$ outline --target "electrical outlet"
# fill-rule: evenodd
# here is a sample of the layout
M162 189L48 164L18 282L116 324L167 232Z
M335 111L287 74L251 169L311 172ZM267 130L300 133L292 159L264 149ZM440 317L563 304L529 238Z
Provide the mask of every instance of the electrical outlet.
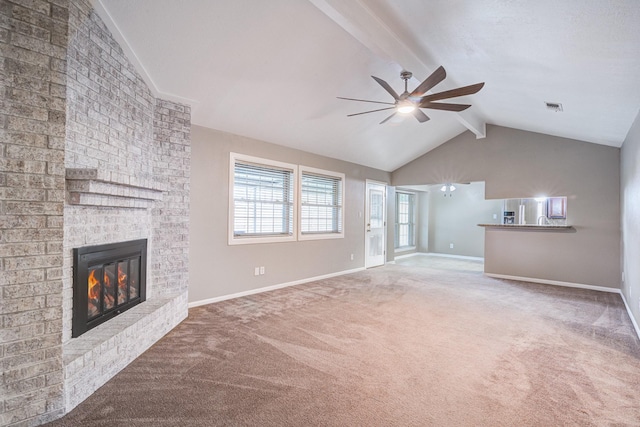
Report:
M254 276L256 276L260 275L260 269L259 267L255 267L254 270Z
M263 266L262 265L259 269L259 273L260 275L264 275L265 273L265 267Z
M354 253L350 254L350 260L353 261L354 259L354 254L352 254Z
M493 215L493 219L497 219L497 215L495 212Z
M452 243L451 242L449 246L451 250L452 249L454 248L454 244Z

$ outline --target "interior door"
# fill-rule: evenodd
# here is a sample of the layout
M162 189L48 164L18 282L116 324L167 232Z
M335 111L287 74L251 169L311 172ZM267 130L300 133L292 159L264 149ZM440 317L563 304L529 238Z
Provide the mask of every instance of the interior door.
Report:
M385 264L385 251L386 245L385 241L386 231L386 185L379 183L367 181L366 186L366 216L365 267L369 268Z

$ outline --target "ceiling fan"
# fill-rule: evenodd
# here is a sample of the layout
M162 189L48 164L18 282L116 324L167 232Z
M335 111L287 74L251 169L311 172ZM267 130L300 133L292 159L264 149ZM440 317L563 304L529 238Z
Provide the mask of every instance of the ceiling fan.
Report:
M477 93L484 86L484 82L445 91L428 95L424 94L446 78L446 71L441 65L415 89L410 94L407 89L407 81L412 77L412 73L408 71L401 71L400 76L404 82L405 90L399 96L387 82L375 76L370 76L380 85L394 98L395 102L383 102L352 98L338 97L339 99L380 104L391 105L387 107L348 115L348 117L380 111L396 109L397 110L379 124L383 124L393 117L398 113L405 114L412 113L417 120L422 123L428 121L429 117L421 110L421 108L442 110L460 112L472 106L468 104L461 104L434 102L445 99L458 97Z

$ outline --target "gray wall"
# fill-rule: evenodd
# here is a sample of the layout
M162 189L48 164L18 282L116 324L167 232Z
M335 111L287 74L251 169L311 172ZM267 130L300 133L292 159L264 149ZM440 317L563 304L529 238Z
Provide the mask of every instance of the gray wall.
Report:
M486 230L485 241L485 272L490 273L616 288L620 287L620 149L541 134L489 125L486 139L477 140L469 131L464 133L392 173L392 185L432 184L444 182L462 182L485 181L486 199L532 197L540 195L568 197L568 222L575 227L575 233Z
M485 186L483 182L476 182L466 185L456 185L456 189L450 196L444 197L442 192L436 186L430 191L429 208L429 252L457 255L479 257L484 257L484 228L478 227L478 223L498 223L497 219L493 220L493 214L501 215L502 207L502 200L485 200ZM450 243L454 244L454 248L450 249Z
M637 323L640 323L640 194L640 113L636 118L635 122L628 134L621 150L621 200L622 222L622 271L624 271L624 281L622 285L622 291Z
M366 178L389 183L389 173L264 142L193 125L192 130L190 236L190 277L189 298L191 302L204 300L322 275L363 267L365 230L364 226L365 184ZM345 196L345 238L337 239L229 246L227 242L229 165L229 152L238 153L345 173L346 177ZM266 266L266 275L254 276L255 266ZM355 261L349 260L353 252Z

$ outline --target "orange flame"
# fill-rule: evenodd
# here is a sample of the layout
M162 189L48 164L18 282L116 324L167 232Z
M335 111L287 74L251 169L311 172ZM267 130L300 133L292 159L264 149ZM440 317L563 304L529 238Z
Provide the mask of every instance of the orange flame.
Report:
M99 299L100 283L95 276L96 270L91 270L91 272L88 278L88 296L90 300L93 299Z
M100 313L100 304L99 300L100 296L100 281L94 276L97 270L92 269L88 278L88 316L92 317Z
M122 264L118 263L118 295L117 299L119 305L127 302L127 274L123 271Z
M126 287L126 282L127 276L122 270L121 265L118 265L118 286L121 287Z
M114 304L114 296L112 295L113 291L110 275L108 273L105 268L104 278L104 282L105 290L104 299L105 309L111 309Z

